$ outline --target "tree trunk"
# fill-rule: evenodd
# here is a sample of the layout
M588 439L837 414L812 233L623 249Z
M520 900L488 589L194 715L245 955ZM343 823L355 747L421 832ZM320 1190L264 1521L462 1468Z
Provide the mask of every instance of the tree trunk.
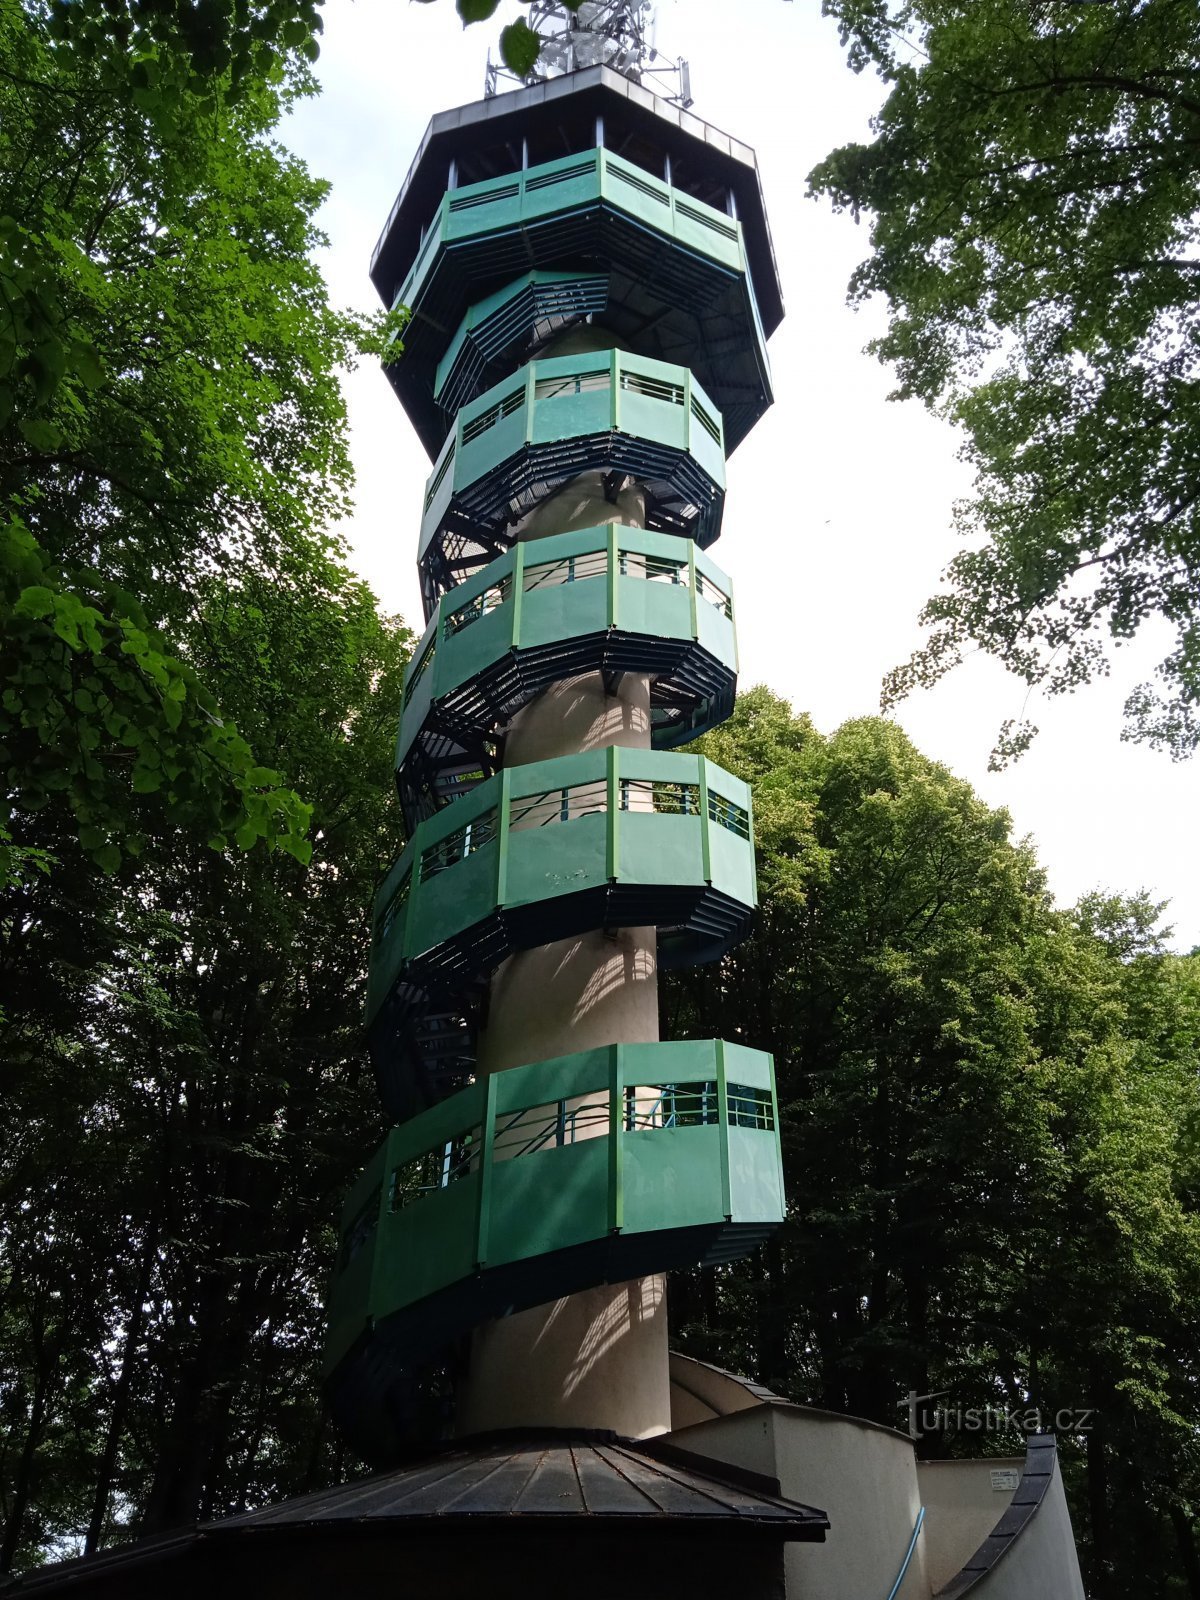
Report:
M1091 1431L1087 1435L1086 1466L1087 1495L1091 1538L1091 1552L1089 1593L1097 1600L1106 1600L1109 1593L1108 1540L1109 1511L1108 1506L1108 1473L1103 1416L1098 1412ZM1098 1396L1099 1386L1096 1373L1093 1367L1092 1393Z
M1180 1556L1180 1561L1188 1586L1188 1593L1192 1600L1200 1600L1200 1556L1197 1551L1194 1526L1191 1520L1178 1504L1171 1504L1169 1512Z
M34 1459L45 1427L50 1378L45 1363L39 1365L30 1414L30 1420L14 1482L12 1505L5 1527L3 1543L0 1547L0 1573L9 1573L21 1540L25 1516L31 1496Z
M148 1219L146 1236L139 1264L138 1276L122 1349L120 1370L114 1390L104 1445L97 1471L95 1489L84 1549L84 1555L94 1554L99 1548L107 1518L113 1476L120 1442L123 1434L135 1354L145 1322L145 1310L158 1240L157 1218Z

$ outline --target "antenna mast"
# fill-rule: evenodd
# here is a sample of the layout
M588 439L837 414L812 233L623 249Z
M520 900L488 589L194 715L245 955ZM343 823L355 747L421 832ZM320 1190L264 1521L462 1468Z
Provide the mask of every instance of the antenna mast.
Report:
M528 9L528 24L542 39L541 55L528 74L521 78L488 56L484 95L489 98L502 91L502 83L529 86L596 65L606 65L684 109L693 104L688 63L681 57L672 63L661 58L654 42L654 10L651 0L586 0L573 12L558 0L533 0Z

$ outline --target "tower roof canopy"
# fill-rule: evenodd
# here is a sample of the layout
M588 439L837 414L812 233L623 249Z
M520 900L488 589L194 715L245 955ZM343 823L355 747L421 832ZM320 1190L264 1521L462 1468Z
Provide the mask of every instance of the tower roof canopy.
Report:
M216 1526L227 1531L376 1520L476 1524L481 1520L577 1517L621 1523L687 1520L690 1531L710 1530L725 1539L736 1529L785 1539L822 1540L829 1521L823 1512L779 1496L777 1481L694 1456L655 1441L631 1442L603 1432L563 1432L534 1429L464 1440L421 1464L224 1521Z
M777 1481L689 1454L657 1440L632 1442L609 1433L537 1429L466 1439L415 1465L95 1556L56 1564L0 1584L4 1596L78 1594L100 1600L131 1600L170 1593L180 1600L205 1600L218 1590L228 1596L335 1593L343 1597L382 1593L382 1574L392 1591L399 1573L411 1580L404 1593L424 1592L432 1573L446 1594L475 1593L486 1569L493 1576L521 1550L529 1560L567 1537L584 1567L570 1585L589 1595L613 1592L611 1579L590 1585L583 1581L606 1560L629 1560L624 1536L646 1533L666 1539L676 1561L691 1551L699 1564L791 1540L822 1542L830 1522L823 1512L779 1496ZM557 1593L566 1579L552 1570L549 1587L534 1583L526 1566L517 1568L521 1594ZM677 1592L695 1592L695 1574Z
M604 117L606 147L660 175L664 156L671 157L673 186L723 209L725 194L732 192L742 228L763 329L769 337L783 317L782 297L754 150L607 67L597 66L440 113L431 120L371 259L371 277L383 301L389 305L420 249L422 234L446 191L451 161L456 163L460 186L520 169L524 140L530 165L594 147L596 118Z

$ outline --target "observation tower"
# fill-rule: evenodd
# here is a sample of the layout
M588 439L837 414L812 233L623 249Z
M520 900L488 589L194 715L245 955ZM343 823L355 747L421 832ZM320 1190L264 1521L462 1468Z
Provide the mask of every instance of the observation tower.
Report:
M732 713L738 666L734 585L711 555L722 528L727 459L773 403L766 342L784 313L754 152L693 115L688 67L653 53L643 0L585 0L576 12L537 0L525 12L545 41L534 74L509 86L489 62L485 100L434 117L384 228L370 270L383 302L411 312L390 384L431 458L416 552L427 625L403 686L395 772L409 837L375 902L367 1023L381 1096L395 1125L347 1200L330 1303L325 1385L340 1428L384 1476L302 1514L346 1529L363 1511L415 1536L403 1548L416 1593L427 1522L432 1581L444 1590L450 1545L464 1596L484 1581L516 1599L559 1592L565 1570L575 1594L845 1600L1083 1600L1054 1438L1037 1434L1023 1457L921 1462L913 1432L791 1404L748 1380L668 1351L666 1273L744 1256L785 1219L774 1063L748 1041L661 1038L658 977L666 967L715 963L748 932L756 904L752 796L737 776L682 748Z
M387 375L433 463L420 505L417 557L426 623L404 685L395 770L409 841L382 882L374 909L367 1023L381 1096L396 1124L348 1199L330 1305L328 1388L339 1423L367 1457L386 1464L419 1432L432 1370L451 1388L458 1435L511 1426L600 1427L637 1441L671 1429L665 1272L748 1253L785 1215L772 1058L739 1042L659 1038L658 974L667 967L715 962L747 933L756 903L751 794L741 779L681 747L731 714L738 668L733 584L709 553L721 533L727 458L772 403L766 341L783 312L754 153L690 115L686 64L661 65L646 39L645 4L589 3L576 14L540 3L531 18L550 37L534 79L433 119L375 250L370 275L385 305L410 308L403 353Z

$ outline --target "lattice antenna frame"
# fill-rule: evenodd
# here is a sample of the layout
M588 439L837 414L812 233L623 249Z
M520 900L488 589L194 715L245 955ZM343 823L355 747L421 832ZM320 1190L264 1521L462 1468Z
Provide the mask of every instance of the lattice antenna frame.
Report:
M488 55L485 79L485 98L503 92L503 84L530 86L595 65L606 65L663 96L670 103L686 109L693 105L689 63L680 56L673 63L661 57L654 42L654 11L650 0L584 0L577 11L571 11L558 0L533 0L528 9L528 24L543 40L540 58L523 79Z

